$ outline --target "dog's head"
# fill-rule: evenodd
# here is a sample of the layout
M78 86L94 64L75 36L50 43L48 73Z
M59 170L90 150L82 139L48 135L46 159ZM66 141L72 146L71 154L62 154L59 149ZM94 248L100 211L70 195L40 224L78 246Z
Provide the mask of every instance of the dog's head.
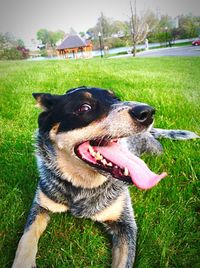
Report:
M154 184L164 176L158 176L149 170L142 160L133 155L119 143L121 138L147 131L152 126L155 110L151 107L145 104L133 102L122 102L110 91L97 88L79 87L81 88L72 89L63 95L55 95L39 93L34 93L33 95L37 101L38 105L44 110L39 116L39 131L41 135L49 136L57 151L57 158L62 157L62 163L60 167L67 176L73 182L73 177L78 176L76 172L68 171L72 169L79 169L79 175L87 169L94 173L106 174L110 174L115 178L134 182L138 187L146 189L152 187L152 180ZM146 181L140 182L140 176L144 176ZM69 163L73 164L69 166Z

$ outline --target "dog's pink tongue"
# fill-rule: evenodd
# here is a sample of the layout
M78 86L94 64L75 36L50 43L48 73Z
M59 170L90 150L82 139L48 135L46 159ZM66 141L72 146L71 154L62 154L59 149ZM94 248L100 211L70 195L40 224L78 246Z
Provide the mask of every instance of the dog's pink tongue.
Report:
M145 162L127 150L118 143L113 142L106 146L99 146L95 148L103 155L103 156L111 161L117 165L121 168L123 168L127 167L129 171L131 178L133 182L138 188L143 189L149 189L155 186L160 180L166 176L168 176L167 175L166 171L159 175L151 171L145 163Z

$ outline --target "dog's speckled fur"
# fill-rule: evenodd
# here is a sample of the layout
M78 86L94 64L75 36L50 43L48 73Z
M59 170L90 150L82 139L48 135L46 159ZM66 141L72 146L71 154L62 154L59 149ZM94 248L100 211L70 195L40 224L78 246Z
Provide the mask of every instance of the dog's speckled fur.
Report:
M68 91L64 96L45 94L34 94L39 106L43 108L44 112L39 116L39 129L36 140L36 151L38 167L40 174L40 179L24 232L19 244L14 262L12 268L31 268L37 266L35 261L37 250L37 246L39 238L47 226L50 212L64 212L68 211L76 217L92 219L103 223L112 236L113 251L112 264L112 268L129 268L133 266L135 256L137 228L135 223L134 214L129 194L127 182L113 178L110 174L91 167L74 155L74 147L77 143L94 138L108 136L112 138L118 137L122 138L120 142L136 155L139 156L144 152L148 152L158 154L162 152L162 146L154 137L164 136L170 138L176 138L180 137L189 138L195 137L191 132L185 132L167 131L152 129L149 133L151 122L149 121L146 125L138 123L130 114L130 109L140 104L133 102L122 102L117 99L112 92L94 88L82 87ZM96 115L92 114L87 118L82 112L81 114L74 108L78 98L79 104L87 102L94 103L99 108L95 110Z

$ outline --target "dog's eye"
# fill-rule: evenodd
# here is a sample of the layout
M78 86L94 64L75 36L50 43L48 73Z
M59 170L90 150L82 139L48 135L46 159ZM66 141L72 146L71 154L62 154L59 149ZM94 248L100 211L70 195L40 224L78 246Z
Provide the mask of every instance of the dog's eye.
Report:
M88 104L84 103L86 104L82 104L79 109L78 111L82 113L82 112L86 112L92 109L92 107Z

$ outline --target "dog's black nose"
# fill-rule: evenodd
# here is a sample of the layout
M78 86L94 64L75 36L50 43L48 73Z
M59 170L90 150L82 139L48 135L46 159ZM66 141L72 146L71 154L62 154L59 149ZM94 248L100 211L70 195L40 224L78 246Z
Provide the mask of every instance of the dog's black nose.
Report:
M153 121L153 117L155 113L155 109L153 107L146 105L138 105L134 107L130 110L130 112L131 116L138 122L143 124L146 125L150 125Z

